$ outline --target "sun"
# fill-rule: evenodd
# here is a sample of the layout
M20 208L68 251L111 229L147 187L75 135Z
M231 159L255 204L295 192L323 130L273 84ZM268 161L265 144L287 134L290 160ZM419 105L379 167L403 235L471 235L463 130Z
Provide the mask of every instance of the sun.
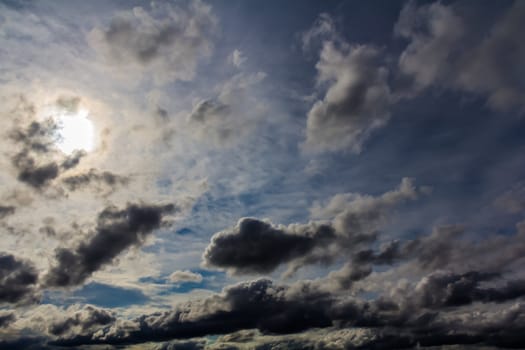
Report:
M57 127L57 133L58 139L56 145L59 150L68 155L76 151L82 151L89 152L93 150L94 146L94 127L92 122L89 118L89 112L84 109L79 109L76 113L72 114L64 113L56 117Z

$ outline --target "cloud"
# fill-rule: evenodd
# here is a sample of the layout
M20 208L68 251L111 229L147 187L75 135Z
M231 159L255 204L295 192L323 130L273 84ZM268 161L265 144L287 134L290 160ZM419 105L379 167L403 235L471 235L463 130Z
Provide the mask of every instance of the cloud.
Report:
M86 343L105 343L110 344L131 343L203 336L210 334L223 334L242 329L258 328L264 331L282 333L296 332L312 327L326 327L332 323L326 315L330 312L327 308L332 301L325 299L323 294L305 292L287 296L287 288L282 286L274 285L271 281L262 279L238 284L227 287L221 294L215 295L203 301L188 302L180 305L174 310L158 314L145 315L135 320L126 332L117 323L94 334L93 338ZM56 340L55 345L68 346L80 344L77 338Z
M173 272L169 277L170 282L177 283L190 282L194 282L198 283L202 281L203 280L203 276L201 274L192 272L187 270L180 270Z
M9 324L13 323L16 319L16 317L14 313L13 312L5 311L4 312L0 312L0 329L7 327Z
M251 218L243 218L232 228L216 233L203 254L204 266L223 268L234 274L255 273L270 273L284 263L290 263L290 273L307 264L330 263L342 256L358 250L364 244L376 241L377 230L385 223L389 210L403 202L416 199L421 191L415 187L411 179L404 178L398 188L376 197L353 194L343 194L334 196L324 208L314 208L314 214L320 217L328 217L328 222L311 222L307 224L277 225ZM376 257L377 261L382 258Z
M233 65L239 68L247 61L247 57L243 54L243 52L238 49L235 49L231 54L229 57L229 59Z
M515 184L508 190L504 193L496 198L495 203L496 206L510 213L519 213L525 211L525 182L520 182Z
M107 310L96 308L90 305L85 305L80 309L78 311L74 305L64 312L60 318L52 320L48 326L48 332L53 335L63 337L70 335L90 334L101 326L107 325L112 323L117 319L109 312Z
M21 303L34 302L36 299L35 289L38 279L38 273L34 266L30 263L20 259L10 254L0 253L0 303Z
M16 208L13 206L0 206L0 219L2 219L6 217L15 213Z
M177 80L193 80L199 59L211 55L212 45L211 39L216 28L217 22L209 6L198 0L188 1L188 6L178 6L168 3L152 3L149 9L138 6L128 11L122 11L112 18L109 26L96 28L89 33L88 40L93 48L120 69L137 69L141 73L150 73L159 85Z
M92 237L86 241L81 243L74 249L61 248L57 249L55 255L56 263L45 277L45 285L53 287L65 287L81 284L95 272L105 265L110 264L118 255L131 246L140 244L145 237L161 226L164 215L175 210L175 205L165 205L161 206L129 204L126 208L120 210L114 207L108 207L98 214L97 226Z
M380 51L375 47L364 45L337 45L332 41L326 41L323 45L319 61L316 65L318 73L318 87L326 92L323 99L316 101L308 113L306 133L306 145L307 149L323 151L348 150L359 153L363 143L373 130L385 125L390 116L389 109L391 102L391 92L387 82L388 74L388 69L382 65Z
M412 0L403 8L395 28L396 34L409 40L409 44L399 58L399 70L414 79L416 90L431 86L441 86L452 89L485 96L490 107L499 110L508 110L517 108L523 112L523 102L525 90L519 78L524 74L521 63L525 57L525 45L519 34L525 29L522 18L525 13L525 5L519 1L514 2L489 28L485 26L481 32L475 30L467 15L458 10L454 5L447 6L439 2L418 7Z
M108 171L104 171L100 172L92 168L87 172L65 177L62 179L62 183L66 186L68 190L73 191L85 189L108 193L115 191L118 187L127 185L130 181L128 177L120 176Z
M11 129L8 135L9 139L14 142L15 146L21 148L11 158L11 162L18 174L16 179L36 189L40 190L46 187L64 171L75 168L86 154L84 151L77 151L67 156L58 152L56 145L59 139L58 133L59 127L53 115L49 116L41 120L36 120L35 111L35 107L26 100L23 105L19 107L13 112L18 121L17 125ZM67 99L63 97L59 97L55 102L57 108L63 108L71 109L77 107L71 106L71 99ZM79 98L74 99L78 105Z
M199 100L194 106L192 110L187 116L187 125L191 130L191 136L196 139L204 143L210 143L214 146L224 147L233 145L255 129L255 127L262 117L264 109L264 105L254 95L253 88L266 78L266 74L261 72L251 74L239 73L228 80L217 88L218 92L216 96L212 98Z

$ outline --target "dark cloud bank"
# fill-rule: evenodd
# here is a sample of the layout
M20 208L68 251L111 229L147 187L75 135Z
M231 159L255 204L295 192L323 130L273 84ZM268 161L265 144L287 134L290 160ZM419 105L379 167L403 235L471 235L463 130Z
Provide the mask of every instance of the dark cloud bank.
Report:
M244 342L253 348L314 349L394 349L456 345L494 346L504 348L521 348L525 346L522 298L525 294L525 281L511 273L513 266L522 259L525 248L525 225L519 224L514 235L491 237L474 242L465 237L465 229L458 226L437 227L432 233L413 240L387 242L377 246L378 231L387 227L389 213L407 201L418 199L421 189L405 178L398 188L378 196L338 195L317 210L319 215L332 215L332 220L284 226L253 219L243 219L233 228L216 234L203 256L207 265L227 268L236 274L269 272L289 264L344 264L340 269L321 278L284 284L261 278L228 286L220 293L203 299L180 303L172 310L145 315L132 320L119 319L108 310L88 306L69 312L47 326L47 346L75 347L88 344L123 345L188 338L164 344L164 348L241 349ZM130 206L122 210L109 208L100 213L96 233L76 248L58 250L57 264L45 278L47 285L66 286L80 283L130 245L137 244L142 237L161 225L162 214L172 210L172 206ZM373 299L359 294L360 288L372 283L376 266L390 266L387 272L400 273L410 271L414 280L397 281L388 291L381 285ZM213 345L197 338L212 334L229 334ZM28 267L10 257L11 265L23 270ZM260 253L261 246L274 255ZM248 329L258 331L244 334Z

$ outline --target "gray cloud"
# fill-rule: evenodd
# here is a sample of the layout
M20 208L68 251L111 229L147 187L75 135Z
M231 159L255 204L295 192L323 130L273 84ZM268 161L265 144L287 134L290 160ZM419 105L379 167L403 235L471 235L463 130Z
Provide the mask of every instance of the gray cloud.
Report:
M13 206L0 206L0 219L2 219L6 217L15 213L16 208Z
M17 303L34 302L36 299L35 289L38 279L38 275L37 271L33 265L12 255L4 253L0 253L0 303Z
M525 5L518 0L490 27L485 26L480 32L475 30L466 15L453 5L447 6L438 2L428 5L418 6L412 1L404 7L395 28L396 34L409 40L409 44L398 60L400 71L414 78L416 90L431 86L442 86L453 89L486 96L488 103L492 108L503 110L518 108L522 111L525 89L520 79L525 73L520 63L525 59L525 45L519 34L525 29L522 18L525 14Z
M63 287L80 284L103 266L110 263L122 252L131 246L140 244L145 237L161 226L163 215L175 210L175 206L171 205L158 206L154 205L139 205L131 204L121 210L114 207L108 207L99 214L96 228L92 237L86 241L80 243L75 249L59 248L55 254L56 264L45 277L46 286Z
M124 186L129 183L129 179L130 178L114 174L108 171L104 171L100 172L92 168L87 172L65 177L62 179L62 183L66 186L68 190L73 191L84 189L97 190L95 191L110 193L116 190L117 186Z
M23 106L14 112L20 120L29 120L28 124L25 125L21 122L8 133L9 139L15 143L16 147L21 148L11 158L11 162L17 171L17 179L36 189L43 189L55 179L60 176L61 172L67 170L71 169L77 166L86 153L82 151L77 151L67 156L57 153L56 143L60 139L57 133L59 127L51 116L41 121L36 121L34 107L28 102L24 102L31 106L30 112L27 112L28 107ZM78 104L79 98L68 98L60 97L55 104L61 108L78 108L70 105Z
M397 205L408 200L415 200L422 191L414 186L412 180L405 177L398 188L376 197L353 194L346 194L334 196L325 207L314 208L313 215L325 220L305 224L279 225L275 226L268 222L250 218L241 219L235 227L215 234L203 255L205 266L223 268L234 274L271 272L282 264L289 263L289 274L306 264L330 263L342 256L361 250L364 244L370 244L376 240L377 232L385 223L389 212ZM374 257L377 264L391 253L387 251L382 255Z
M55 336L65 337L73 335L76 336L86 334L90 334L102 326L113 323L116 319L113 314L106 310L97 308L90 305L84 305L81 309L74 312L68 313L61 318L51 321L53 322L46 327L49 333Z
M373 130L382 126L388 121L390 114L388 110L391 102L391 93L387 81L388 69L381 64L381 58L379 50L370 46L350 46L346 44L341 47L330 41L326 41L323 46L319 61L316 65L318 72L318 86L328 86L323 99L316 102L308 113L306 146L310 148L325 151L347 149L359 153L363 142Z
M96 28L88 35L88 40L95 49L120 67L125 68L132 64L140 66L140 71L152 73L156 83L164 83L176 80L191 80L194 76L198 60L203 57L209 56L212 48L211 38L216 27L216 20L211 11L211 7L197 0L188 2L188 6L183 6L165 3L152 3L149 9L138 6L129 11L119 13L111 21L108 27L102 28Z
M188 282L197 282L197 283L202 281L203 277L201 274L192 272L187 270L179 270L174 272L169 276L170 283L171 282L175 283Z

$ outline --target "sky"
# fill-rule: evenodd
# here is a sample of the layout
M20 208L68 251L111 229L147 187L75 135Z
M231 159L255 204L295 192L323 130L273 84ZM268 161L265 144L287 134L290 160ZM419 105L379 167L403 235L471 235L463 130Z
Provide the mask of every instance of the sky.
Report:
M401 1L181 0L160 1L0 0L0 321L0 349L309 350L375 349L525 349L525 40L525 1Z

